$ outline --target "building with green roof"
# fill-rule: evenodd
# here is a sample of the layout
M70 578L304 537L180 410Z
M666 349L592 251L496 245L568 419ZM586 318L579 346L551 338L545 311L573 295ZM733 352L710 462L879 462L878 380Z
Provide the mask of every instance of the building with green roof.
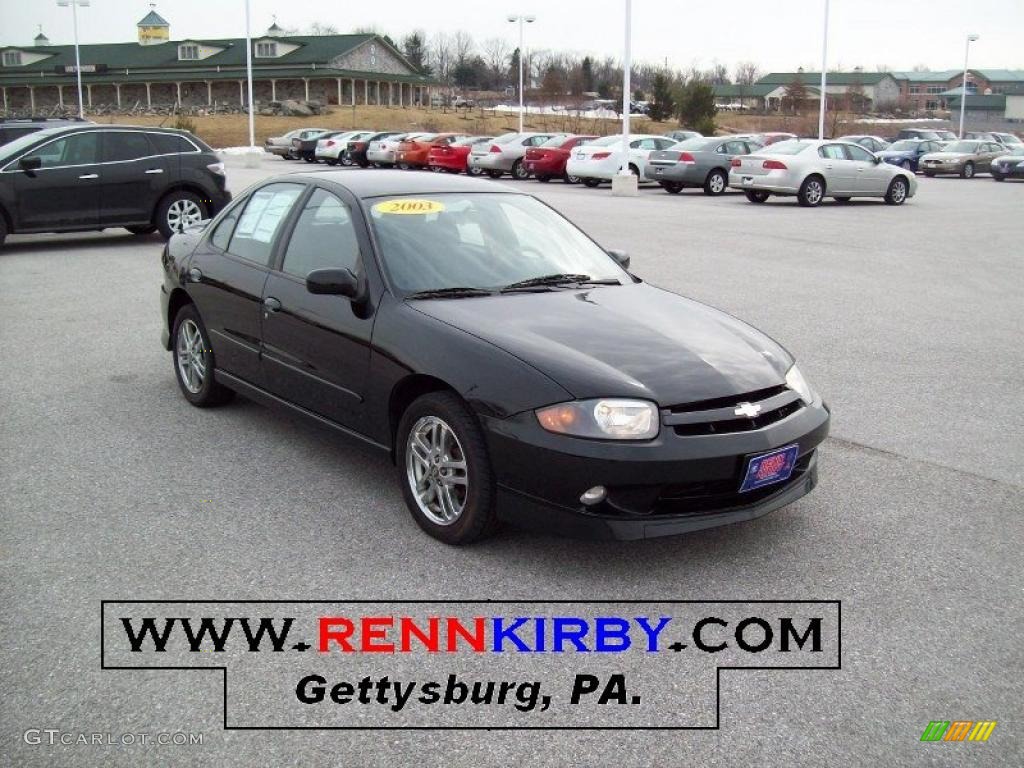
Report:
M169 31L169 25L153 8L138 24L138 42L80 45L83 94L86 109L102 106L123 109L163 106L198 107L237 107L246 105L246 39L159 39L157 30ZM377 34L355 34L314 36L284 35L275 23L265 34L252 38L253 93L257 106L290 98L339 105L372 104L401 106L427 102L437 82L421 73L389 42ZM0 46L0 93L5 114L34 114L59 108L77 112L75 52L72 45L52 45L45 37L28 46Z

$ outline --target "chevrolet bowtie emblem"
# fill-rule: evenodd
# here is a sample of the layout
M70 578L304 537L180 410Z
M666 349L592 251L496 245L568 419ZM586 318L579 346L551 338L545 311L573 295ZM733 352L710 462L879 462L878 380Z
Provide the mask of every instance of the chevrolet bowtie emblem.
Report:
M740 403L735 409L734 412L736 416L745 416L749 418L755 418L760 412L762 407L758 404L752 404L748 402Z

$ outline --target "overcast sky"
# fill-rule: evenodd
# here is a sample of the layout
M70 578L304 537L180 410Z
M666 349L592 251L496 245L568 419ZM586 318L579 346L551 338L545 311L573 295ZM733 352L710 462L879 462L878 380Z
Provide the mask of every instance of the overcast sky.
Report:
M964 39L967 32L981 35L971 49L971 67L1024 69L1024 0L831 0L829 68L862 66L871 71L882 65L901 71L922 63L932 69L955 69L963 66ZM429 34L463 28L478 40L505 35L514 45L517 31L504 17L519 11L538 16L527 28L527 46L620 57L623 49L623 0L550 0L529 2L477 0L390 0L370 2L251 0L253 34L266 30L275 14L281 26L303 28L315 21L334 24L341 31L371 25L397 39L418 27ZM634 0L633 39L635 59L683 68L721 62L732 68L737 61L754 60L765 70L819 69L824 0L730 0L726 2ZM171 39L244 36L244 0L162 0L155 8L171 25ZM56 0L0 0L0 45L28 45L41 25L53 44L72 43L72 9L57 7ZM94 0L78 13L81 43L123 42L136 40L136 23L149 11L149 3L136 0Z

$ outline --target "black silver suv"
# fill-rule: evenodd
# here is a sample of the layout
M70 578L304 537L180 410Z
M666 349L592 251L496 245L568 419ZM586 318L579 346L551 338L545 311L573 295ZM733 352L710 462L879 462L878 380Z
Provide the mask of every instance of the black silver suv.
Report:
M187 131L110 125L79 124L41 130L0 146L0 245L9 233L70 232L122 227L138 235L158 232L166 238L216 214L231 198L225 187L224 166L210 147Z

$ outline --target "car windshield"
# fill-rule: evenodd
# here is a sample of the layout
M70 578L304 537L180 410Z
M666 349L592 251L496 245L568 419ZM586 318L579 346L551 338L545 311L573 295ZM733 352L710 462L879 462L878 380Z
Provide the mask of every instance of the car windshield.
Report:
M694 137L682 141L668 148L674 151L690 150L699 151L712 149L720 143L723 139L711 139L699 137Z
M470 136L472 137L462 137L452 142L452 146L471 146L475 144L492 140L487 137Z
M594 281L631 282L628 274L583 232L546 205L527 195L486 192L376 198L370 202L370 217L380 248L384 269L397 290L405 294L460 288L494 291L521 281L553 275L584 275Z
M811 142L802 140L785 140L773 144L765 148L768 154L795 155L800 153L812 146Z
M622 139L622 135L613 135L599 138L589 142L589 145L594 146L608 146L621 143Z
M494 144L503 144L508 143L515 139L519 134L514 132L500 135L492 140Z
M1005 155L1014 156L1024 156L1024 145L1014 145L1013 147L1008 149Z
M918 146L920 142L915 140L902 140L894 142L888 149L891 151L909 151L913 150Z
M53 128L36 131L17 138L2 146L0 150L0 162L4 162L8 160L12 157L20 154L25 150L40 140L58 133L61 129Z
M959 141L946 146L941 151L953 153L974 153L980 142L971 140L972 141Z

